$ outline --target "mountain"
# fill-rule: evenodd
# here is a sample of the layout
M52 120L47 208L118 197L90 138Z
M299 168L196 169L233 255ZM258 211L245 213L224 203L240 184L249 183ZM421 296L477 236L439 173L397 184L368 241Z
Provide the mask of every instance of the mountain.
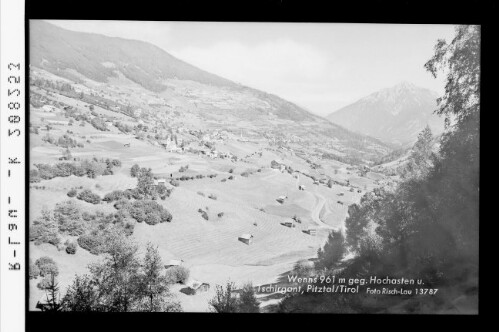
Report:
M308 144L313 143L322 149L326 146L330 146L339 158L352 157L357 160L371 160L391 151L391 147L376 139L350 131L277 96L255 89L241 85L191 65L171 55L159 47L145 42L105 36L96 34L70 31L43 21L34 20L30 22L30 65L69 81L75 84L84 86L83 90L90 88L93 95L107 94L105 103L142 109L145 115L160 112L168 113L173 110L186 129L223 129L244 130L256 137L281 137L285 141L300 140L304 150L315 150Z
M162 81L169 78L176 78L182 80L191 80L210 85L231 87L237 84L218 76L201 70L169 54L158 47L146 42L116 38L112 38L96 34L75 32L60 28L44 21L32 20L30 24L30 64L47 70L51 72L61 72L67 69L72 69L93 80L100 82L106 82L108 78L117 76L118 70L127 78L142 85L148 89L158 92L165 90L166 88Z
M386 142L402 145L411 144L416 140L418 133L428 124L435 135L440 134L443 130L444 120L433 113L437 106L436 101L438 96L436 92L416 86L406 81L392 87L381 90L370 95L327 116L329 120L350 130L377 138Z

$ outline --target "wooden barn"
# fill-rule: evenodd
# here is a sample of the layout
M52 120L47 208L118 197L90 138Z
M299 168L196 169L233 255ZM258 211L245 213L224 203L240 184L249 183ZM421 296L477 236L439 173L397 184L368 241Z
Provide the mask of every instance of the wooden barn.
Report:
M165 264L165 268L169 268L175 266L181 266L184 261L181 259L173 259L169 261Z
M208 283L202 282L195 280L193 280L188 283L186 287L180 290L183 293L189 295L195 295L198 293L205 292L209 290L210 289L210 285Z
M253 241L253 235L249 234L241 234L243 235L239 236L238 240L248 245L250 245Z
M287 197L288 196L280 196L275 200L281 204L283 204Z
M306 232L310 235L312 236L316 236L317 234L317 230L318 229L314 228L309 227Z
M162 178L158 179L155 179L154 182L154 186L158 186L156 187L162 186L166 186L166 181L167 183L166 179Z
M293 223L295 222L290 221L286 221L286 222L281 223L281 225L291 228L293 228L297 226Z

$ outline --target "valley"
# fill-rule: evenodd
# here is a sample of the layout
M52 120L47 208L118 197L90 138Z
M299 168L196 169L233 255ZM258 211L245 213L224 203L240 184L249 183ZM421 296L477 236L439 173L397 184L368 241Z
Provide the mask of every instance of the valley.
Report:
M185 311L200 312L209 311L208 301L215 295L215 286L231 281L240 287L249 281L255 287L275 282L292 271L298 261L312 261L332 230L343 230L349 205L359 202L362 195L378 187L388 188L398 182L398 175L385 172L379 165L376 172L369 167L375 161L393 151L393 147L376 139L349 131L276 96L242 86L204 72L185 63L173 67L183 69L170 76L142 68L146 62L167 56L155 53L153 59L148 59L149 54L139 54L142 63L132 64L107 52L101 53L82 46L88 36L74 34L65 45L56 39L46 40L48 34L60 34L62 39L68 32L41 22L31 24L44 47L40 50L35 42L30 69L30 201L30 227L48 211L56 209L61 203L70 201L87 214L118 214L113 202L102 199L114 191L125 192L138 186L138 179L130 174L134 165L151 170L157 189L159 181L168 194L154 201L173 216L170 221L153 224L137 222L129 216L120 221L132 230L130 236L143 251L148 242L157 247L163 262L178 260L190 273L188 281L171 285L171 290ZM102 260L102 254L95 254L80 246L72 255L66 252L69 242L80 243L79 235L60 233L57 244L34 240L30 243L30 260L46 256L52 258L59 268L58 283L63 292L72 282L74 277L88 272L87 265ZM30 280L30 311L34 309L46 292L38 287L39 277ZM113 38L103 37L91 45L129 49L128 40L108 42ZM194 280L210 285L206 291L188 295L181 290ZM89 54L84 61L68 61L69 50L62 52L68 46ZM262 310L277 302L268 296L260 296ZM85 201L80 194L88 191L98 196L96 201ZM76 175L82 165L96 168ZM252 237L248 245L239 238L246 234ZM49 173L58 167L63 174ZM61 170L69 166L70 173Z

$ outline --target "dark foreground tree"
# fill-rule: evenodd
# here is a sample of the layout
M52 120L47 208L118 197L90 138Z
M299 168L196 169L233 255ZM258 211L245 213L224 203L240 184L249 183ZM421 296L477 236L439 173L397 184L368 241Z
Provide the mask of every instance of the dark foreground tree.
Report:
M56 278L55 274L51 273L49 277L49 281L48 285L45 290L46 290L46 297L47 301L43 311L61 311L61 303L58 283L56 282Z
M243 287L240 292L237 305L238 307L238 312L247 313L258 313L260 310L258 301L256 297L254 289L251 283L246 283Z
M345 253L345 240L343 235L341 231L332 231L329 235L327 240L323 248L318 250L318 259L316 263L316 267L318 270L323 269L330 269L335 265L339 263Z
M378 276L421 278L426 287L438 288L440 292L430 297L413 296L401 301L400 297L370 297L363 294L335 297L318 294L297 295L283 300L283 311L294 312L301 310L313 312L341 312L345 308L357 312L442 313L456 312L456 302L476 313L478 308L478 244L480 93L480 26L459 26L451 43L439 40L435 48L435 55L424 65L435 77L442 68L446 75L445 95L438 99L438 113L446 118L446 132L441 136L438 157L429 165L424 162L415 162L416 169L422 166L423 172L416 171L417 176L407 177L394 191L382 190L365 196L360 203L350 207L346 223L347 242L356 255L338 275L344 278ZM414 148L416 160L428 161L430 136L428 130L420 136L419 144ZM374 234L369 232L369 225L376 225ZM327 264L327 256L323 255L319 262ZM332 298L343 300L342 304Z
M67 291L62 301L62 307L64 311L80 311L84 312L93 311L98 311L100 310L98 301L99 297L98 291L95 282L87 275L79 276L77 275L74 280L72 285L69 286Z
M210 306L211 306L213 311L219 313L232 313L237 312L238 308L238 300L234 292L235 288L235 284L228 281L226 285L225 289L220 285L216 285L216 294L214 298L209 301Z

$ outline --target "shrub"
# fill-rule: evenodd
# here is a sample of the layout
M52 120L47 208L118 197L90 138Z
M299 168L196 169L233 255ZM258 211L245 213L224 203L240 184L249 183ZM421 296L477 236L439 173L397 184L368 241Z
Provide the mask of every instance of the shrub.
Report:
M226 182L228 180L226 179L225 178L220 181L222 182Z
M124 197L124 192L120 190L115 190L110 193L106 194L102 200L108 202L117 201Z
M58 245L60 242L60 240L57 229L57 226L49 228L47 228L45 224L41 223L39 224L35 224L30 227L29 232L30 241L34 241L35 245L39 245L43 243L48 243L54 245Z
M29 182L32 183L37 183L41 181L41 179L38 171L34 169L32 170L30 170L29 177Z
M77 250L77 244L74 242L67 242L66 245L66 249L65 249L68 254L75 254Z
M29 279L33 279L37 278L40 274L40 270L38 266L37 265L32 263L30 259L29 270Z
M202 211L201 214L201 215L205 220L209 220L209 217L206 211Z
M106 124L104 120L100 118L96 117L90 121L90 122L93 127L101 131L107 131L110 129L108 129Z
M176 180L171 180L170 183L172 185L175 187L178 187L179 186L179 182Z
M189 165L185 165L187 166L181 166L179 170L179 172L185 172L187 169L188 171Z
M80 247L86 250L95 255L96 255L100 254L103 250L103 246L101 240L99 236L95 236L98 234L85 234L78 237L77 241Z
M79 206L76 202L71 200L67 200L56 204L53 213L53 218L56 223L58 227L58 231L62 233L67 234L74 236L77 236L83 233L84 229L84 224L81 219L81 211Z
M154 225L158 223L171 222L173 216L162 206L156 202L151 200L145 200L143 201L137 201L133 202L130 206L129 212L132 218L133 218L138 222L146 222L147 224Z
M71 197L75 197L77 194L77 190L73 188L67 193L67 196Z
M233 173L234 169L231 168L229 171L229 173Z
M44 257L41 257L35 261L35 265L39 268L40 272L40 276L44 277L49 275L52 274L56 277L59 273L58 268L54 260L51 258L47 256L42 256Z
M198 190L197 194L204 197L205 195L205 194L199 191Z
M243 173L242 171L241 176L246 177L247 177L251 174L247 171L244 172Z
M190 273L188 269L182 266L172 266L166 270L165 275L167 282L172 284L179 283L184 283L188 280L189 276Z
M140 171L140 166L137 164L135 164L131 167L130 172L131 177L137 177Z
M99 195L94 193L90 190L89 189L85 189L77 195L77 198L86 202L94 204L98 204L101 200L100 196Z
M46 276L48 277L45 277L40 281L37 283L37 288L44 290L48 289L51 283L50 277Z
M122 164L120 160L116 159L113 159L111 162L113 166L117 167L121 167Z
M232 176L228 176L230 177L227 179L232 180L234 179L234 176L230 175Z
M207 197L214 200L217 200L217 196L215 194L211 194Z
M218 214L219 219L220 218L223 217L224 213L225 212L221 212L219 213Z

